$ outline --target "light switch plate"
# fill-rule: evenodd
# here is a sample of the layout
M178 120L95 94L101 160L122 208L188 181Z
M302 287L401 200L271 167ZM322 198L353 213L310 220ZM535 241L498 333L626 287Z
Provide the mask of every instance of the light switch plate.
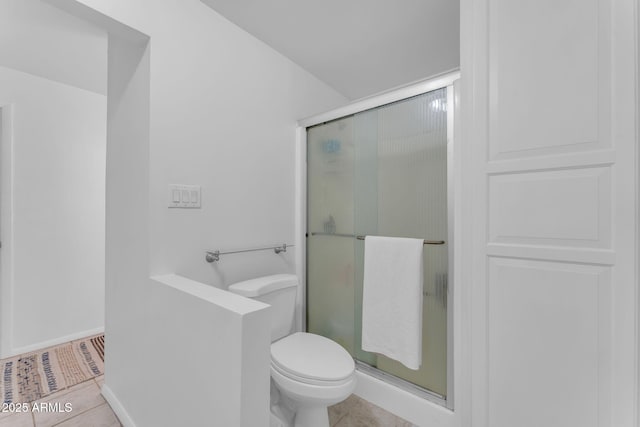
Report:
M168 188L168 208L183 208L188 209L197 208L201 208L201 187L194 185L170 184Z

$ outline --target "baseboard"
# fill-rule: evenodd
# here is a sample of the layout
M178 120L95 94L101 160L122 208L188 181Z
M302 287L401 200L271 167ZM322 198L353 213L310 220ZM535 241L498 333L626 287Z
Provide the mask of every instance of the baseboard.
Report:
M101 393L114 412L118 418L123 427L136 427L136 425L131 418L123 406L109 387L104 383L101 389Z
M104 332L104 327L101 327L79 332L50 340L12 349L9 355L3 355L3 358L16 356L17 355L41 350L50 347L76 340L85 338L89 336L96 335Z

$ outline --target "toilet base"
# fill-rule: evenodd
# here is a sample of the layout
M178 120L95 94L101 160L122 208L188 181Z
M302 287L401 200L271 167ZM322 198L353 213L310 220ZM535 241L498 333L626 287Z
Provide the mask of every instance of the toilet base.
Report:
M270 397L271 401L270 416L270 427L330 427L328 413L328 407L316 402L312 404L296 402L279 391L272 378Z
M315 406L299 405L296 411L295 422L294 427L329 427L328 408L323 406Z
M282 395L271 378L270 391L270 427L292 427L294 426L293 422L295 415L293 404L287 397Z

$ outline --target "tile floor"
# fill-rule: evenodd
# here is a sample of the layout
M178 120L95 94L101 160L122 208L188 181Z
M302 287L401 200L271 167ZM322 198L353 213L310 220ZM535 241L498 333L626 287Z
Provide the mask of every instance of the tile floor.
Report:
M54 410L50 412L0 413L0 427L121 427L120 423L108 404L100 394L100 388L103 383L103 375L76 385L68 389L55 393L33 403L40 407L42 403L53 404ZM329 408L329 419L331 427L417 427L412 424L355 395L351 395L347 400ZM71 404L71 411L65 412L56 408L64 408L66 404ZM51 404L45 407L52 408Z
M39 406L43 403L53 404L54 412L0 413L0 427L121 427L120 423L108 404L100 394L100 388L103 382L102 376L76 385L68 389L55 393L33 403ZM386 411L355 395L351 395L347 400L329 408L330 427L416 427L412 424ZM54 409L61 408L70 403L72 408L70 412L59 411Z
M342 402L329 408L329 419L331 427L417 427L411 423L355 395L352 395Z
M27 412L0 412L0 427L121 427L121 424L112 410L101 394L101 388L104 382L104 376L99 376L45 397L29 404ZM329 408L329 419L331 427L417 427L412 424L355 395L351 395L347 400ZM70 406L69 410L65 409Z
M35 403L36 408L45 408L42 412L35 410L20 413L0 412L0 427L101 427L121 427L120 423L110 407L99 392L103 382L103 375L47 396L42 399L29 404L32 409ZM65 411L65 404L71 404L70 412Z

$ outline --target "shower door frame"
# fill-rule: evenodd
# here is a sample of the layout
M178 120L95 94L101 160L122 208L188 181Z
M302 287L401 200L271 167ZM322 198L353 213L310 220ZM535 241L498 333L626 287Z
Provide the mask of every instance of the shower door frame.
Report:
M459 180L459 164L460 156L456 154L454 140L455 127L454 120L459 104L456 99L457 82L460 78L460 72L456 70L406 86L356 101L345 106L298 121L296 133L296 201L295 224L296 243L295 256L298 276L301 283L297 304L296 321L299 330L306 331L306 250L307 214L306 210L307 200L307 128L313 126L410 98L447 87L447 171L448 269L449 280L447 292L447 394L446 399L434 393L378 369L356 361L357 370L364 375L368 375L451 410L454 406L454 378L456 358L454 353L455 345L454 323L456 318L460 319L461 314L455 303L456 278L460 263L456 263L456 244L459 234L459 221L454 214L456 203L454 188Z

